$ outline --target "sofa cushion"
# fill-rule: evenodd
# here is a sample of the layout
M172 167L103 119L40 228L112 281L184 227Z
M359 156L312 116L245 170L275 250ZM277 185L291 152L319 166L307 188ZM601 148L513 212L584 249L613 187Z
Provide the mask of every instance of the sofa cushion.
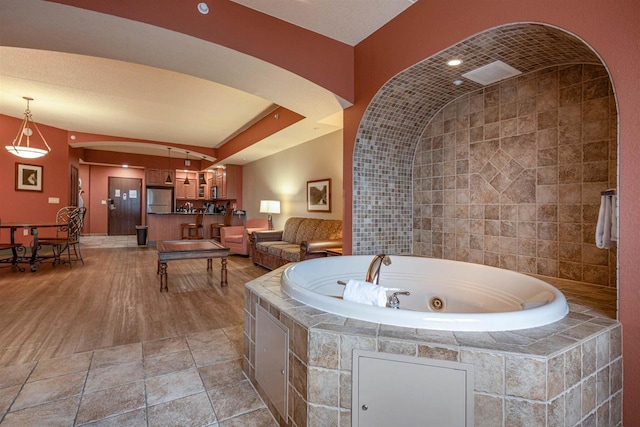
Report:
M266 241L264 242L257 242L256 244L256 248L260 251L268 253L270 252L270 248L273 247L281 246L290 244L288 242L280 241Z
M312 239L316 229L323 221L322 219L309 218L305 218L300 225L296 234L295 239L292 243L300 244L303 241Z
M297 244L286 244L282 245L273 245L269 247L268 252L271 255L283 259L287 261L300 261L300 246Z
M323 220L317 227L311 240L334 240L342 238L342 220Z
M287 220L283 229L283 233L282 240L288 242L295 242L297 232L300 225L305 219L305 218L296 217L292 217Z
M280 251L280 258L289 262L299 262L301 258L300 245L288 245L283 247L279 247Z

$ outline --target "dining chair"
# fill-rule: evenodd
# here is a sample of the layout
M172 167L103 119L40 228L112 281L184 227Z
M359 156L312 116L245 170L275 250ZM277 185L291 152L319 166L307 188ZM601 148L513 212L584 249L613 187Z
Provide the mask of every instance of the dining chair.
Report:
M12 267L22 270L18 265L16 260L18 252L23 252L25 249L21 243L0 242L0 264L6 263L10 263ZM6 259L3 255L3 251L7 251L11 249L11 256ZM0 220L0 227L1 225L1 218Z
M73 250L74 259L81 261L84 265L84 261L81 253L79 235L83 225L84 218L86 211L86 207L75 207L74 206L61 208L56 215L56 222L61 225L56 228L56 237L44 238L38 239L38 247L47 246L52 246L53 260L54 265L68 262L71 269L72 267L72 256L71 251ZM66 252L66 259L62 260L62 255Z
M196 213L195 223L181 223L181 239L188 239L192 240L195 239L199 240L204 238L203 223L203 217L205 215L201 212ZM187 236L184 235L185 230L187 231Z

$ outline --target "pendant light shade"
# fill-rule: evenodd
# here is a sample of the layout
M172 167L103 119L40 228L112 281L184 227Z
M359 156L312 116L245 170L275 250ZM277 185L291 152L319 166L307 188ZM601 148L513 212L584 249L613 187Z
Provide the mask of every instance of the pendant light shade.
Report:
M168 147L168 154L169 152L168 161L168 174L165 181L165 184L173 184L172 178L171 175L171 147Z
M33 98L27 97L23 97L27 102L27 107L24 113L24 118L21 126L11 145L5 146L5 149L10 153L22 158L32 159L42 157L49 153L51 150L40 130L34 121L29 106L29 102L33 100ZM34 133L33 129L35 129L42 141L46 149L33 147L32 148L30 138ZM25 145L22 145L23 139L26 135Z
M183 184L183 185L188 186L190 185L190 181L188 176L188 172L186 172L186 176L184 181ZM186 159L185 164L188 164L188 156L189 152L187 150L186 155Z

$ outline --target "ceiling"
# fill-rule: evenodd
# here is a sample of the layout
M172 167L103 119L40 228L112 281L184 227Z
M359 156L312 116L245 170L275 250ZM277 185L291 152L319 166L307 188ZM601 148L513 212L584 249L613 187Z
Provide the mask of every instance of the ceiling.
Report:
M90 143L92 149L165 156L167 152L165 142L200 147L190 155L213 159L213 150L281 105L307 118L226 159L225 163L244 164L341 129L343 100L314 84L279 68L204 41L144 24L39 0L3 0L0 4L0 114L21 118L26 107L23 96L33 97L30 107L36 122L71 131L159 142L155 143L123 143L106 138ZM414 3L410 0L275 0L268 2L253 0L232 0L240 4L354 46ZM111 60L101 56L94 49L109 39L114 46L126 44L131 52L110 52ZM202 58L216 58L226 64L226 71ZM172 157L186 156L179 150L172 150ZM71 45L78 54L63 53ZM162 46L162 60L158 59L157 46ZM29 46L47 46L37 51ZM197 61L190 61L188 55L197 56ZM88 143L71 143L80 148ZM28 27L40 29L35 35ZM66 35L68 28L74 28L74 33Z

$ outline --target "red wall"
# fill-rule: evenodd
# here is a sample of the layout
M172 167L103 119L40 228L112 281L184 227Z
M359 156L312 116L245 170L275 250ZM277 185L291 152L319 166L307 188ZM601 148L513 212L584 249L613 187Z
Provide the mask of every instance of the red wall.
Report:
M144 190L144 169L89 165L88 167L88 184L83 177L83 189L86 185L89 189L89 195L84 198L90 223L90 228L85 227L84 233L91 234L107 234L108 228L108 217L107 204L102 204L102 200L107 201L108 197L108 181L109 177L136 178L142 179ZM146 191L142 191L141 197L142 209L142 213L141 224L144 224L145 217L144 212Z
M43 134L52 150L48 155L38 159L22 159L6 151L4 146L11 144L23 120L0 115L0 140L2 144L0 151L0 219L5 222L55 221L56 213L61 207L69 205L69 178L70 174L68 146L66 142L66 132L59 129L38 124L39 128ZM16 163L39 165L43 166L43 192L15 191L16 170ZM2 230L0 237L2 241L9 241L9 230ZM51 197L59 198L59 203L53 205L47 201ZM24 243L31 241L31 237L20 236L20 241ZM40 148L40 143L36 142L35 146Z
M406 68L477 33L496 26L518 22L538 22L550 24L566 30L580 37L598 53L610 72L619 107L620 179L619 304L624 337L624 425L635 426L640 425L640 363L640 294L640 224L638 220L640 209L640 150L637 145L640 132L640 80L637 75L640 68L640 50L637 45L640 38L640 3L636 0L620 0L613 2L598 0L519 0L516 7L511 0L481 0L467 1L431 0L417 2L392 22L357 46L355 50L355 105L345 111L344 158L345 206L352 205L352 188L348 186L352 179L352 156L357 129L363 114L372 97L389 78ZM344 232L346 253L351 251L351 209L345 209Z

